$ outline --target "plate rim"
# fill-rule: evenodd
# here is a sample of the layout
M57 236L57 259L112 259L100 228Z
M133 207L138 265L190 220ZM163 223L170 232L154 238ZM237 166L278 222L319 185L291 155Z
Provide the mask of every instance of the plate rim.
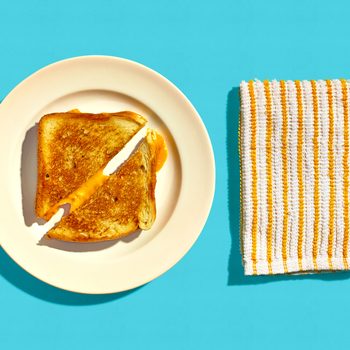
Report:
M192 104L182 91L173 83L161 74L154 70L140 63L127 59L115 56L99 55L85 55L68 58L55 62L51 63L44 67L39 69L25 78L12 89L6 96L0 104L0 116L2 109L11 99L21 87L34 77L60 65L66 64L74 61L100 59L112 60L118 63L122 62L128 65L135 66L145 71L166 83L186 104L186 108L190 108L192 116L196 116L196 121L201 127L201 132L205 139L208 153L206 155L210 163L211 177L211 185L208 189L207 196L209 200L205 211L202 215L200 227L202 228L193 235L193 239L177 256L168 266L164 266L151 276L151 274L147 274L147 277L142 284L136 282L135 284L123 289L115 290L93 292L89 291L88 292L65 286L64 287L58 283L57 284L33 273L24 266L15 260L9 252L6 245L2 247L9 257L17 263L23 269L36 278L48 284L64 290L85 294L111 294L136 288L149 282L157 278L162 275L178 263L189 251L193 246L202 232L208 219L213 203L215 193L216 179L216 175L215 158L211 141L207 130L199 114Z

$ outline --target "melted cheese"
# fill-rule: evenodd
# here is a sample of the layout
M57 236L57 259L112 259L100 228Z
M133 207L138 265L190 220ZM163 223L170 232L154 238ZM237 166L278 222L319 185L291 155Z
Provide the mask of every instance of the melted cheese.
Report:
M158 172L163 166L167 158L168 154L168 152L166 144L164 139L160 134L156 133L156 138L155 142L156 150L156 171Z
M58 202L57 204L50 208L48 212L45 215L45 219L50 219L56 212L60 207L66 204L70 204L70 213L72 212L86 202L97 189L107 180L108 176L103 174L103 169L100 169L97 173L90 178L76 190L67 197Z

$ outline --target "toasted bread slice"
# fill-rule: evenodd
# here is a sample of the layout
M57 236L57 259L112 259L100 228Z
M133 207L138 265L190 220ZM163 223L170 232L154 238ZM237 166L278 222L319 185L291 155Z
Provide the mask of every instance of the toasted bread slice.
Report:
M147 122L145 118L133 112L105 113L98 114L84 113L76 113L80 111L73 111L65 113L55 113L46 115L39 121L38 138L38 175L36 205L36 213L38 217L44 218L47 211L51 207L74 191L101 168L105 166L111 158L115 156L123 147Z
M98 188L86 202L59 222L55 227L48 232L48 237L66 241L87 242L109 240L121 238L140 228L144 230L150 229L156 217L155 189L156 183L156 173L162 166L166 159L167 153L164 139L154 131L149 131L145 139L141 141L136 150L127 161Z

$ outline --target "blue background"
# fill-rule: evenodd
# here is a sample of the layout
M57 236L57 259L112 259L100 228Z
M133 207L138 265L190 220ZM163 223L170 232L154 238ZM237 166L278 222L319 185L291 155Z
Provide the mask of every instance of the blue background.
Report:
M45 348L104 349L231 349L235 348L254 349L323 349L349 346L350 274L346 273L305 276L259 277L243 277L239 252L239 174L237 150L238 87L240 81L253 78L308 79L350 77L350 27L349 22L350 6L348 1L220 1L66 1L13 1L0 1L0 99L29 74L52 62L74 56L92 54L102 54L119 56L140 62L158 71L176 84L190 99L202 117L211 137L216 159L217 171L216 194L210 216L200 238L188 254L170 271L156 280L134 291L105 296L78 295L53 288L27 275L0 249L0 348L5 349L41 349Z

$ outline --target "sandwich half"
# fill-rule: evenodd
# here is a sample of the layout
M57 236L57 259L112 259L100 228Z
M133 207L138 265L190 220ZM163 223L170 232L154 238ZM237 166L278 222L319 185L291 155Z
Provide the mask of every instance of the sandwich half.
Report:
M38 176L36 202L36 213L38 217L50 219L46 214L50 208L76 190L91 177L108 163L124 146L147 122L145 118L133 112L107 113L96 114L86 113L79 113L78 110L65 113L55 113L46 115L39 121L38 148Z
M163 165L167 156L167 150L163 137L153 130L149 130L146 137L141 141L131 156L120 166L118 170L107 178L82 205L66 216L53 228L48 232L47 237L66 241L81 242L90 242L116 239L124 237L138 229L147 230L151 227L156 217L155 189L156 183L156 173Z

